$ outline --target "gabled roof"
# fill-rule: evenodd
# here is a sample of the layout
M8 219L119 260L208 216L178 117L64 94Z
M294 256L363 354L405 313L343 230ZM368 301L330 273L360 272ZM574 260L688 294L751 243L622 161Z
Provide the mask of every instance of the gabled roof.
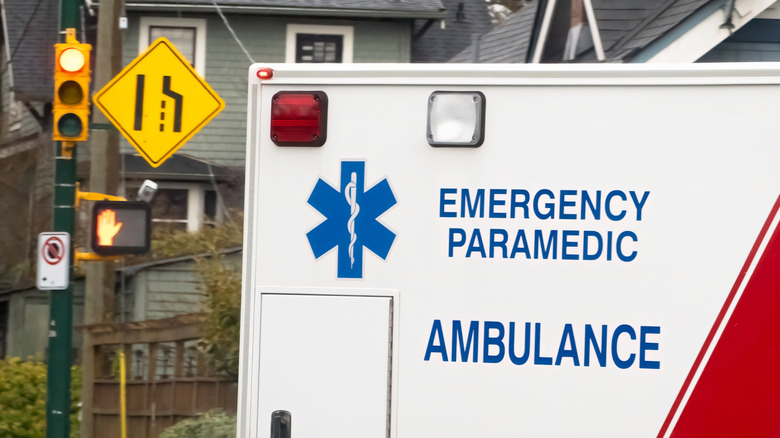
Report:
M180 153L174 154L157 168L152 168L140 155L124 153L122 157L122 168L123 178L130 179L149 179L157 181L181 181L210 182L215 181L222 182L229 178L230 173L228 168ZM77 176L86 178L90 172L91 161L80 161Z
M537 3L533 2L528 4L479 39L477 46L473 44L452 58L451 62L464 63L476 62L481 63L525 63L530 45L534 21L537 13Z
M444 15L444 7L440 0L261 0L218 0L217 4L226 12L234 12L287 15L328 16L377 18L381 17L392 18L438 18ZM125 5L128 9L145 10L206 11L214 11L212 0L126 0Z
M141 156L134 154L122 154L124 173L125 178L142 179L188 181L224 181L228 174L227 168L214 164L183 154L174 154L157 168L151 168Z
M735 10L729 19L729 2L724 0L650 0L632 1L610 0L592 0L593 7L607 62L646 62L693 31L699 32L696 50L686 47L690 53L686 59L665 59L669 61L693 62L728 36L729 32L737 29L772 4L775 0L747 0L741 4L744 11ZM489 33L485 35L479 43L479 62L526 62L535 43L533 37L541 26L542 14L549 0L538 0L527 5ZM473 45L451 60L455 62L469 62L473 57L474 49ZM585 53L573 62L596 62L595 54L591 51ZM733 29L727 29L727 22L733 24ZM537 6L535 12L529 9L533 6ZM559 4L567 0L558 0Z
M483 35L491 30L492 26L486 0L442 0L446 10L446 16L434 24L429 21L417 20L415 28L415 36L413 40L411 61L415 63L446 62L471 44L473 39Z
M54 45L58 40L58 26L59 2L44 0L4 0L7 27L6 34L10 48L10 63L4 63L2 67L3 74L9 66L13 74L12 82L17 100L28 102L44 102L53 100L53 93Z
M594 0L593 5L607 59L615 61L628 59L637 52L689 17L710 0L643 0L639 2L617 2L621 7L615 7L616 3L609 0ZM631 7L623 7L624 4Z

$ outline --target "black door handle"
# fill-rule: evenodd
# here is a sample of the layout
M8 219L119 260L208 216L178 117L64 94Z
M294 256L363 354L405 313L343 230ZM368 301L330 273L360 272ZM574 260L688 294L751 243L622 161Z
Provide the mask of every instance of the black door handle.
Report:
M289 411L281 410L272 412L271 425L271 438L291 438L291 415Z

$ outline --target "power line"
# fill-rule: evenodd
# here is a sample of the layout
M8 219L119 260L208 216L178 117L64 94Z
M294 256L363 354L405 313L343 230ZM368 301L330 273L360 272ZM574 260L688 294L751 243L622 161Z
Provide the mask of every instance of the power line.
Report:
M226 27L231 34L234 39L246 56L251 63L256 63L252 57L245 47L239 39L229 23L227 19L222 12L216 1L217 0L211 0L217 12L222 19Z

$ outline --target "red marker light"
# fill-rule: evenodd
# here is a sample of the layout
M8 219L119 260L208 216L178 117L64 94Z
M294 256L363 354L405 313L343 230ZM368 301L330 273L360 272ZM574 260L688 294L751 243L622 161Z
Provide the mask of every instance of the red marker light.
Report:
M321 146L325 143L327 127L327 106L328 102L327 95L320 91L308 91L304 92L279 92L272 97L271 120L271 139L277 146Z
M257 71L257 77L262 80L267 80L272 78L273 76L273 70L269 68L262 68Z

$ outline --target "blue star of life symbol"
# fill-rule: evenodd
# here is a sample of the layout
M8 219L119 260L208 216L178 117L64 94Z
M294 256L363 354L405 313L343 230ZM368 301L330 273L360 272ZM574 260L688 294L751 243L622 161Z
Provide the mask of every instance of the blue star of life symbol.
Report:
M334 188L322 179L318 180L307 202L325 217L324 221L306 234L315 258L319 258L333 248L338 246L338 278L363 278L363 248L365 247L383 259L387 257L396 235L376 219L396 203L396 199L387 180L384 179L364 192L365 162L359 161L342 161L341 166L341 174L339 190Z

